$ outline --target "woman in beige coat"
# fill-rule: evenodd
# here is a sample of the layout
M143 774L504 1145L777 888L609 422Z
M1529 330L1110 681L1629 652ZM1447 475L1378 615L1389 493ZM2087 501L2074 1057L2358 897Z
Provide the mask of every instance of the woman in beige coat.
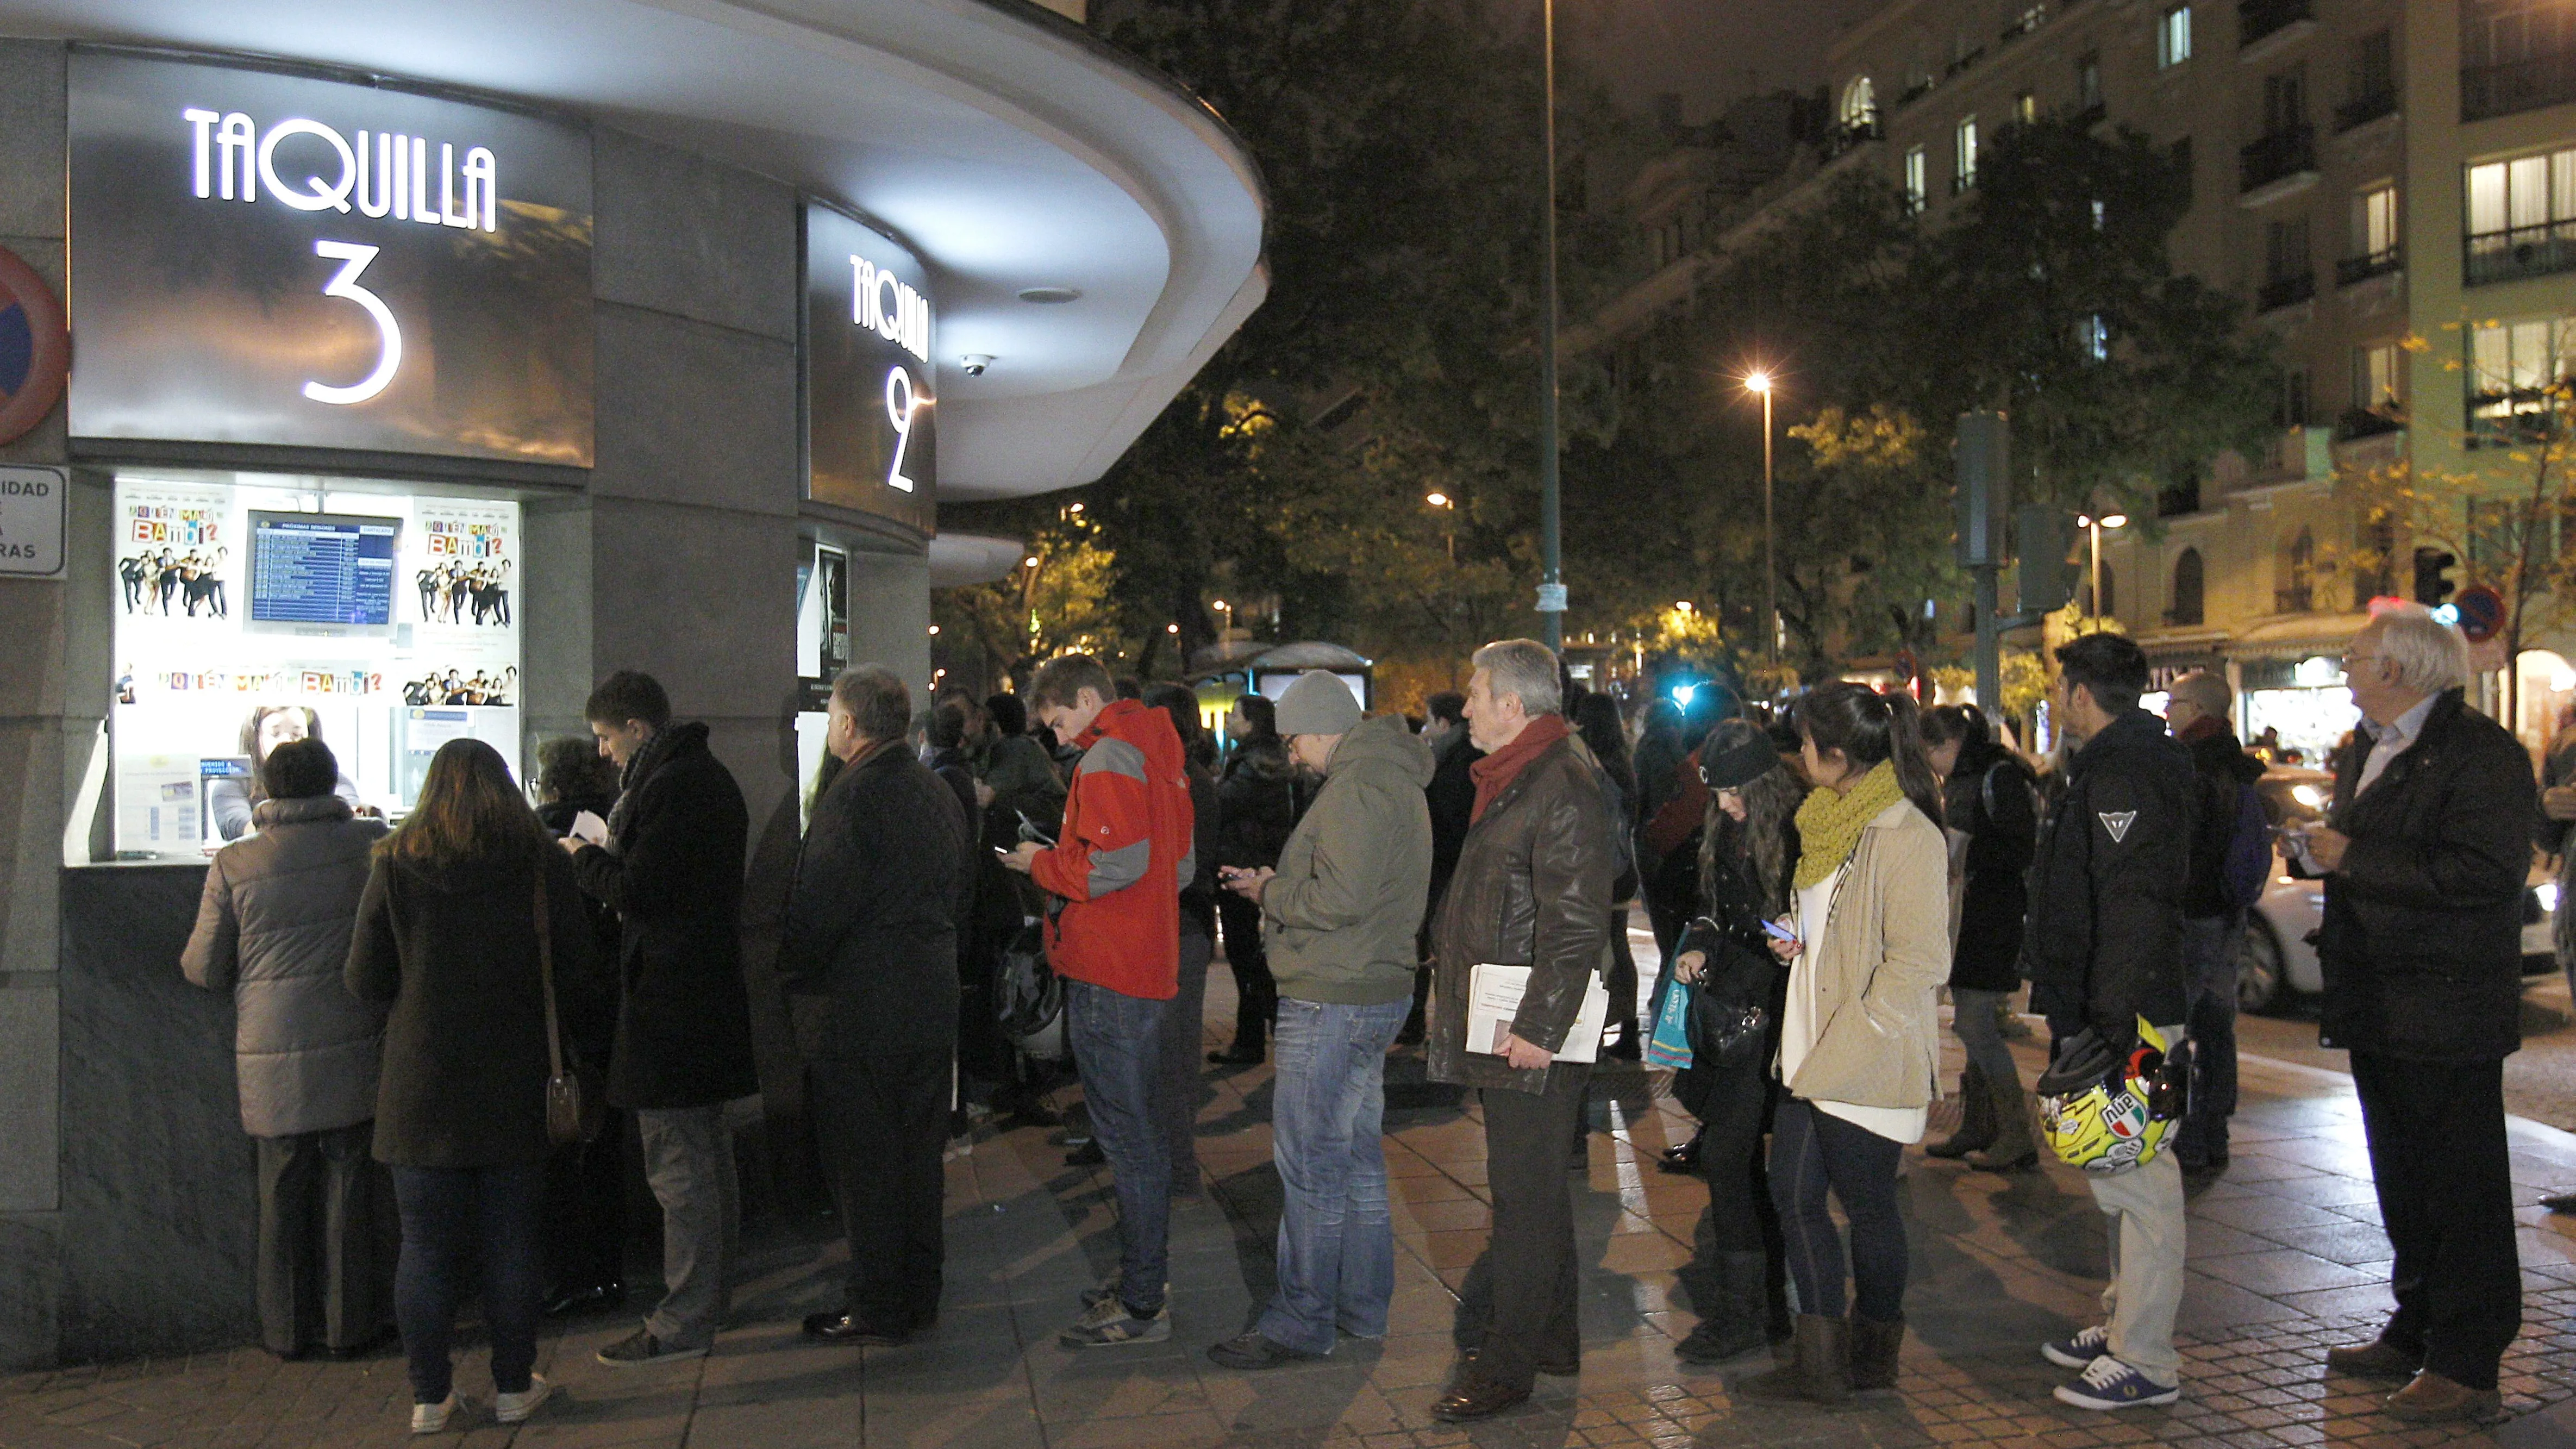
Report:
M1940 799L1909 698L1839 681L1819 687L1798 702L1795 718L1813 791L1796 816L1801 845L1789 939L1773 945L1790 969L1777 1070L1786 1090L1775 1121L1769 1177L1800 1309L1790 1362L1741 1386L1752 1398L1840 1403L1856 1389L1893 1388L1902 1340L1907 1247L1895 1189L1903 1147L1922 1138L1938 1052L1935 993L1948 976L1947 850L1939 821ZM1829 1192L1851 1225L1852 1314L1845 1320L1845 1250L1828 1210Z

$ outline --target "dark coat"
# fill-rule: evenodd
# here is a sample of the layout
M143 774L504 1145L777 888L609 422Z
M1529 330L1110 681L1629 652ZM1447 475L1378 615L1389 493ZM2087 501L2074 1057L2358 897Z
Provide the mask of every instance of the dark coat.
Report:
M1715 1116L1725 1090L1770 1091L1776 1080L1768 1069L1776 1059L1789 971L1770 953L1762 927L1764 893L1757 890L1752 859L1740 847L1743 829L1727 820L1706 884L1705 914L1691 922L1676 943L1675 956L1695 949L1708 954L1692 997L1686 1031L1693 1051L1692 1064L1674 1075L1673 1097L1703 1121ZM1794 876L1798 854L1795 825L1783 823L1789 838L1782 862L1784 875ZM1765 1014L1759 1030L1741 1031L1741 1023L1753 1009ZM1778 895L1793 899L1791 880L1776 882ZM1721 1032L1733 1032L1737 1039L1721 1051L1717 1039Z
M565 1028L587 1064L603 1070L612 1058L617 1017L617 993L608 990L576 1006L572 1001L560 1002ZM616 911L584 892L583 902L592 927L594 955L604 980L619 959L621 932ZM569 834L579 814L586 810L605 819L614 808L614 797L585 797L554 800L535 807L540 822L559 838Z
M2519 1048L2520 932L2536 794L2528 754L2501 725L2467 708L2456 688L2437 700L2417 739L2356 799L2355 789L2369 750L2356 747L2339 773L2328 824L2351 839L2338 871L2328 876L2318 945L2325 989L2321 1041L2356 1052L2432 1061L2467 1062L2500 1059Z
M377 1160L399 1166L452 1169L536 1162L549 1155L544 1087L550 1072L535 907L537 869L546 875L558 999L605 995L572 862L550 846L534 859L518 854L467 861L435 872L377 856L364 889L344 971L346 988L364 1002L389 1003L372 1151Z
M953 1040L958 1025L957 910L966 886L960 842L968 833L966 818L949 786L898 743L880 746L842 772L816 806L799 859L777 964L794 1001L799 1047L808 1058L867 1055Z
M1463 725L1457 725L1437 756L1433 778L1424 789L1432 823L1433 854L1428 909L1436 914L1470 826L1476 790L1470 770L1485 754L1472 744Z
M2233 734L2220 725L2196 736L2186 744L2202 787L2200 827L2196 837L2184 903L2185 916L2196 919L2223 917L2234 911L2225 894L2224 876L2242 789L2260 780L2265 768L2261 761L2246 753Z
M1212 850L1194 850L1195 869L1193 880L1181 889L1182 929L1185 935L1193 931L1213 941L1217 930L1218 863ZM1187 765L1186 773L1194 817L1193 841L1216 841L1221 829L1221 810L1217 782L1212 772L1194 760Z
M1468 833L1447 893L1433 919L1434 997L1428 1025L1429 1075L1436 1081L1544 1094L1555 1067L1516 1071L1499 1056L1466 1050L1467 994L1472 966L1487 963L1534 967L1511 1031L1522 1040L1553 1051L1564 1046L1594 973L1605 963L1613 883L1622 855L1596 765L1578 738L1568 737L1545 748L1496 796Z
M2108 1043L2132 1041L2139 1016L2158 1026L2181 1023L2187 1010L2181 963L2183 906L2200 788L2188 754L2155 716L2134 708L2117 717L2076 752L2066 771L2065 791L2040 839L2022 960L2034 1003L2061 1040L2090 1025Z
M1220 821L1215 858L1217 865L1250 868L1273 867L1302 810L1295 766L1279 736L1241 740L1224 764L1218 786Z
M669 1109L717 1104L757 1092L747 994L741 959L740 925L747 829L747 807L732 775L708 748L705 724L665 725L677 736L640 777L627 781L623 818L609 848L586 847L573 858L583 891L614 908L620 918L620 1004L606 1091L609 1103L628 1109Z
M2035 783L2027 765L2007 751L1996 749L1980 760L1966 761L1945 785L1947 825L1970 836L1966 851L1958 933L1948 985L1954 989L2012 992L2020 984L2019 963L2028 905L2026 878L2036 847L2038 830Z

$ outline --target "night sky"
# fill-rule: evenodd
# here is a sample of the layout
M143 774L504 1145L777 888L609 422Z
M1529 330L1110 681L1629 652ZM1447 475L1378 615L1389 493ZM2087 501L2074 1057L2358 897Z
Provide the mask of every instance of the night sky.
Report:
M1609 81L1624 110L1651 115L1658 92L1680 93L1686 123L1701 122L1744 93L1788 87L1806 89L1823 83L1824 52L1848 25L1881 9L1889 0L1556 0L1560 43Z

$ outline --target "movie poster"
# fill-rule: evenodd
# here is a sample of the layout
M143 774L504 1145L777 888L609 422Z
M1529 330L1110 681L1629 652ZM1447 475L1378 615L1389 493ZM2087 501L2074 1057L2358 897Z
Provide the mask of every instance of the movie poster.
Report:
M169 483L119 488L116 564L123 618L192 619L210 625L230 618L241 536L232 490Z

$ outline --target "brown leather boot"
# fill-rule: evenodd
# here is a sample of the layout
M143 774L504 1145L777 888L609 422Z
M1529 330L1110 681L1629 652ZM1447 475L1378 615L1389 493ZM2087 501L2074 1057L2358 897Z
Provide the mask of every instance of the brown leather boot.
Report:
M2500 1392L2494 1389L2480 1390L2468 1388L2430 1369L2419 1372L2411 1383L2384 1401L2387 1414L2408 1423L2495 1422L2502 1417Z
M1991 1147L1967 1154L1965 1160L1974 1168L1992 1171L2009 1171L2036 1165L2040 1151L2032 1130L2031 1112L2017 1080L1988 1081L1996 1132Z
M2325 1356L2329 1372L2355 1377L2373 1379L2404 1380L2412 1377L2422 1365L2422 1354L2406 1351L2382 1338L2363 1344L2330 1348Z
M1849 1321L1851 1386L1857 1391L1887 1390L1895 1387L1905 1329L1903 1318L1882 1322L1862 1316L1855 1309Z
M1959 1090L1963 1111L1961 1125L1947 1140L1925 1147L1927 1155L1938 1158L1955 1159L1992 1145L1995 1140L1995 1127L1992 1098L1987 1089L1985 1076L1978 1064L1970 1061L1963 1072Z
M1849 1353L1849 1328L1844 1318L1801 1313L1798 1317L1789 1361L1767 1373L1740 1382L1734 1391L1749 1399L1766 1402L1805 1402L1836 1406L1848 1403L1853 1393Z

